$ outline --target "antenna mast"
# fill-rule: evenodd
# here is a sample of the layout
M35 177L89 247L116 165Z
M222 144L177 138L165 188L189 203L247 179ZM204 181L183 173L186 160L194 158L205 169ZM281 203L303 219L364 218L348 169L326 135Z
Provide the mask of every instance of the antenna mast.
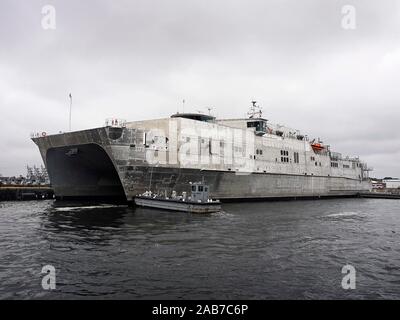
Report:
M69 117L69 132L71 132L71 127L72 111L72 95L70 92L69 96L70 102Z
M248 112L249 118L262 118L262 108L256 104L258 102L253 100L252 102L251 100L252 106L250 107L250 111Z

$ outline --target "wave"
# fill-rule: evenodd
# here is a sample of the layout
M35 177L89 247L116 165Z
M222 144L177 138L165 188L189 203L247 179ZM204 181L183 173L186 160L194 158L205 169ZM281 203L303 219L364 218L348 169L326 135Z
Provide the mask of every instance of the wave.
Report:
M105 209L121 207L127 207L127 205L93 205L89 206L84 206L66 207L57 207L53 208L54 210L59 211L73 211L84 210L101 209Z
M330 214L325 217L346 217L359 216L363 213L358 212L354 212L351 211L347 212L343 212L331 214Z

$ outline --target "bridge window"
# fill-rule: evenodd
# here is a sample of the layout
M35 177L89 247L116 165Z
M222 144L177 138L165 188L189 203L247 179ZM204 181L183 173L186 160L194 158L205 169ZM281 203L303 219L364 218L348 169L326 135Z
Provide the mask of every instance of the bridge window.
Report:
M285 150L281 150L280 152L282 157L281 158L281 162L288 163L289 161L289 151Z
M287 157L281 157L281 162L286 163L290 162L289 161L289 158Z

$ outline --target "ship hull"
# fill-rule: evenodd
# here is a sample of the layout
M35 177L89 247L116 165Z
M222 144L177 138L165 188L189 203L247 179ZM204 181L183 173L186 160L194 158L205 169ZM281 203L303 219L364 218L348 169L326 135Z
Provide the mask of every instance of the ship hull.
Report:
M147 190L162 194L174 191L178 193L189 192L190 182L202 181L204 179L206 183L210 186L210 196L225 201L301 198L340 197L357 196L360 192L364 192L369 189L369 184L365 181L356 180L339 177L306 176L285 174L259 173L239 174L232 172L189 169L181 169L149 167L137 166L132 168L133 174L128 174L125 180L125 188L127 199L131 199L136 195Z
M190 182L205 180L210 187L210 196L225 201L300 198L355 196L369 189L369 184L364 181L338 177L331 177L267 173L244 173L220 171L149 166L145 165L115 166L105 151L99 145L89 144L87 145L79 145L74 148L67 146L49 149L46 156L47 168L57 199L101 199L126 200L131 201L135 196L148 190L162 194L175 191L179 194L183 192L189 192ZM77 150L76 154L68 154L72 151Z
M111 200L122 201L126 199L125 194L118 175L112 161L100 146L93 144L89 144L76 147L67 146L49 149L46 156L47 169L49 176L56 198L66 200L72 199Z

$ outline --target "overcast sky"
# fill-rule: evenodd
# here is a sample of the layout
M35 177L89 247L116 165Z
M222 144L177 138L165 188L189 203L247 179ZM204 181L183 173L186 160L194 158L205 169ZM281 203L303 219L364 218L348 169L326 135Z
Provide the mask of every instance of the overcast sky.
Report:
M185 111L198 111L211 107L217 117L242 117L247 111L251 100L256 99L264 109L264 116L274 122L297 128L312 137L319 137L336 151L353 156L359 156L375 169L373 176L400 176L400 0L368 1L300 0L220 0L216 1L192 0L114 0L79 1L0 0L0 108L1 112L0 173L6 175L25 174L25 164L42 164L39 151L29 137L32 131L55 133L68 128L68 93L73 95L73 130L102 126L106 117L116 117L133 120L167 117L178 110L182 111L182 99L186 100ZM346 29L342 27L343 5L352 5L356 10L356 29ZM42 8L50 4L56 9L56 29L44 29Z

